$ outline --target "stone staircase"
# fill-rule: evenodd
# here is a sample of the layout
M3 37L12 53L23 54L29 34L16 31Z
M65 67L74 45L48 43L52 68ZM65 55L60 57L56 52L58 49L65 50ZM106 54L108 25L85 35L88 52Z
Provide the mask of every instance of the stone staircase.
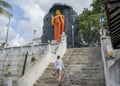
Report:
M100 49L99 47L96 47L92 48L78 48L68 49L63 58L62 57L65 67L65 69L62 80L62 86L107 86L105 85L104 70L103 65L100 53ZM54 76L52 74L54 68L54 64L52 63L50 63L50 64L42 76L42 77L39 78L34 85L35 86L58 86L58 83Z

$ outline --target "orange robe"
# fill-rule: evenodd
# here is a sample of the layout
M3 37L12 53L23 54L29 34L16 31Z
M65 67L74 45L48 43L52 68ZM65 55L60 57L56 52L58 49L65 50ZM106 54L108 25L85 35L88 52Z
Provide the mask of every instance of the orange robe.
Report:
M62 17L60 17L61 15L59 15L54 17L54 38L57 42L60 42L61 39L60 36L64 32L64 16L62 15ZM62 18L62 19L61 19Z

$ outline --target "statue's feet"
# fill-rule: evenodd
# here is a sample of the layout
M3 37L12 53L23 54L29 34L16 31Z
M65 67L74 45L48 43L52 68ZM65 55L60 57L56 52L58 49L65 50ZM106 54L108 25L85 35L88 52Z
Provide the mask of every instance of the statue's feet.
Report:
M62 35L65 35L65 32L62 32Z

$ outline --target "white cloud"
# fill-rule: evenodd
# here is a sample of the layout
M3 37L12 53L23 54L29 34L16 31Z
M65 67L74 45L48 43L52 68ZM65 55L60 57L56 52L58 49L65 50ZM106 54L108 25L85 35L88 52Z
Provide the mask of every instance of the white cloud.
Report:
M82 12L83 8L87 8L91 9L90 5L92 2L92 0L34 0L34 2L38 3L42 9L46 12L48 12L49 8L51 8L54 3L59 3L66 4L72 6L75 11L79 14Z
M1 21L0 22L0 40L1 42L5 42L6 41L6 37L8 26L7 27L9 20L8 18L4 16L0 16L0 20L3 20ZM8 38L8 44L11 46L13 44L9 43L14 40L18 34L12 29L14 28L9 27ZM15 19L11 19L11 22L15 22ZM19 42L22 38L18 38Z
M43 18L45 15L44 11L42 10L39 4L39 3L36 2L32 0L25 0L27 1L21 0L17 0L19 1L14 1L16 4L20 6L20 7L24 12L24 17L28 19L29 20L20 20L17 24L18 28L17 29L18 32L22 32L21 31L25 34L22 35L23 38L29 42L31 42L33 38L33 31L34 29L37 30L36 36L41 36L42 34L43 20Z
M42 35L43 19L45 15L46 13L47 15L47 13L54 3L61 3L69 5L73 7L73 8L78 14L82 12L83 8L90 8L90 3L93 1L91 0L11 0L13 3L17 5L23 10L24 18L25 18L27 19L18 20L20 21L16 22L16 19L14 19L12 20L14 24L16 24L17 27L13 29L11 28L10 27L9 40L12 45L16 45L25 44L27 42L32 42L33 36L33 31L34 29L37 30L36 36L40 36ZM6 20L1 22L4 24L2 24L0 24L0 29L1 27L1 25L4 25L4 28L6 28L5 24L9 23L8 22L7 18L2 20ZM2 39L5 39L5 35L4 34L6 33L5 29L2 29L2 31L3 31L1 35L3 36ZM14 31L15 29L16 31L16 32ZM7 22L5 21L7 20Z
M20 46L26 44L25 40L21 37L18 35L10 42L10 46Z

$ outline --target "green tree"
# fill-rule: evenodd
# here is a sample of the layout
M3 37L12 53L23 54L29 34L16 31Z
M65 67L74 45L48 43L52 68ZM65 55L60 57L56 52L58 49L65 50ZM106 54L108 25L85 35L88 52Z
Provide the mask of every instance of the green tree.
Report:
M104 7L103 0L93 0L93 3L91 5L93 9L91 10L90 10L86 8L84 9L82 13L78 16L77 20L79 31L78 35L78 39L79 43L82 43L82 45L87 46L96 46L96 44L99 45L100 41L99 37L100 38L99 32L100 26L100 19L101 17L105 17L106 16L104 12L102 11L104 11Z
M9 3L2 0L0 0L0 15L4 15L8 17L11 17L12 14L7 10L12 10L12 8L10 4Z
M0 48L4 48L6 44L6 42L0 42Z
M93 0L92 4L90 5L93 7L92 12L94 12L94 14L102 13L100 12L104 10L104 0Z

